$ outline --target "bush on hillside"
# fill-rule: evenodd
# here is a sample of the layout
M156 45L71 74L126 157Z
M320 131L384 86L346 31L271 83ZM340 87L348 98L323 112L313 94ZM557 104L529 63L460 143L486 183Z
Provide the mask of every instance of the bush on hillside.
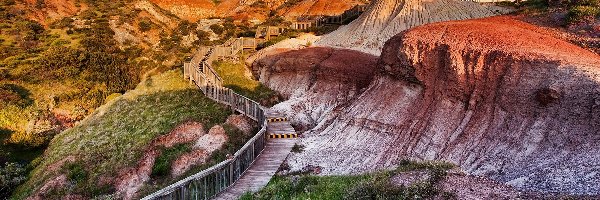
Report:
M35 63L33 70L30 72L31 80L55 79L60 80L70 79L83 80L89 84L81 85L89 87L98 83L106 87L106 93L113 93L117 92L122 93L130 89L134 88L139 81L139 77L137 74L137 66L128 66L126 57L124 53L118 54L109 54L108 52L83 50L74 49L66 47L52 47L51 49L43 53Z
M32 149L46 146L59 131L60 126L57 123L52 113L48 111L35 111L31 114L35 116L26 126L24 131L18 131L11 134L7 142L8 143L17 145L22 148L28 149Z
M214 33L218 35L222 34L224 31L225 30L224 27L218 24L213 24L208 27L214 32L212 33Z
M7 163L2 167L0 167L0 198L7 199L10 195L15 188L26 180L27 176L25 167L17 163Z
M567 21L570 23L583 22L587 21L591 21L598 17L600 17L600 7L590 6L575 6L571 8L570 8L567 15Z
M142 32L146 32L152 29L152 22L151 22L147 20L140 20L142 21L138 22L138 26L140 31Z
M66 17L54 22L50 27L52 28L63 29L63 28L72 27L72 23L75 21L73 19L69 17Z
M13 84L2 84L4 85L0 85L0 109L1 109L5 106L10 105L14 105L23 108L28 106L32 104L33 102L34 101L30 98L30 94L28 90L20 86Z

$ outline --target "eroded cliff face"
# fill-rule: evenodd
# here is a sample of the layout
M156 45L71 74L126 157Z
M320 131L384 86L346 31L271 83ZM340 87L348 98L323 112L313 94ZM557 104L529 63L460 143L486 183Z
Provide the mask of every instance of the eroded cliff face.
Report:
M17 9L22 10L24 15L29 19L34 20L45 26L57 20L75 15L79 12L87 9L87 4L78 2L71 0L19 0L15 1Z
M418 27L401 33L388 41L378 62L376 75L366 89L343 103L331 103L336 106L325 113L312 129L305 132L301 142L306 147L304 152L292 154L288 161L293 170L298 170L307 165L322 166L324 174L342 174L357 173L393 167L403 159L428 160L442 160L454 163L470 174L481 175L527 190L581 194L598 194L600 190L600 145L600 57L569 43L549 36L534 26L506 17L495 17L484 19L438 23ZM304 91L309 80L308 73L297 73L289 70L304 64L298 61L306 58L289 55L280 56L287 64L262 62L273 69L268 78L260 79L269 86L288 94ZM308 93L277 106L317 106L326 101L337 102L335 94L343 94L343 91L315 90L316 94ZM333 82L337 89L344 89L355 82ZM317 96L326 100L312 102L303 100ZM321 76L338 76L324 71Z
M252 70L266 86L281 93L288 101L277 105L272 108L290 114L287 118L292 118L297 130L306 130L313 127L325 119L325 114L329 113L335 108L350 101L363 91L371 81L375 72L377 57L371 55L350 50L327 48L308 48L300 50L285 52L263 58L253 63ZM280 52L280 49L273 49L274 52Z
M295 1L273 0L224 0L220 1L206 0L150 0L162 8L168 10L179 17L187 20L194 21L205 18L214 17L233 17L237 19L246 19L250 20L255 19L263 20L268 18L271 10L276 11L278 15L282 16L290 20L295 20L298 16L315 15L336 15L340 14L356 5L364 4L364 1L356 0L303 0Z
M352 49L377 55L379 55L386 41L400 32L420 25L444 21L469 19L487 17L494 15L491 9L474 2L458 0L375 0L371 4L367 11L347 26L343 26L333 32L322 37L316 44L322 46L326 46Z

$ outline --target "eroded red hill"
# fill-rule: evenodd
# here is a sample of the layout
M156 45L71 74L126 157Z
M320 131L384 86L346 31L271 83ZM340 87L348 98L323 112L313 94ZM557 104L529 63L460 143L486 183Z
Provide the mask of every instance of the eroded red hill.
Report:
M470 174L486 176L525 190L579 194L598 194L599 189L595 183L599 181L600 139L600 56L567 42L550 36L541 28L507 17L493 17L484 19L436 23L422 26L401 33L387 41L377 65L377 74L366 89L349 100L312 116L317 121L305 121L296 117L296 123L310 127L301 142L306 147L304 152L292 155L288 162L296 170L308 165L321 166L324 174L341 174L356 173L392 167L404 159L427 160L442 160L454 163ZM288 88L275 88L291 95L291 100L276 106L280 109L291 109L299 113L313 113L327 101L338 102L339 96L317 90L305 92L305 76L289 76L285 69L290 63L301 64L305 57L285 57L293 54L280 54L278 59L287 62L263 62L268 69L282 69L259 74L266 85L284 85ZM345 88L342 84L355 85L357 78L344 82L335 82L338 88ZM317 49L305 49L299 51L321 51Z

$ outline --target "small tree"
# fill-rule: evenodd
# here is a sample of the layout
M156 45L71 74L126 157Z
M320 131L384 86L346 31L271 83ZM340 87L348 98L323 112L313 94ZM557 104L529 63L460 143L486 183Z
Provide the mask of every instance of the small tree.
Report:
M138 24L140 31L145 32L146 32L152 29L152 23L148 21L144 20L143 20L138 23Z
M214 24L209 27L214 33L219 35L223 33L224 31L224 27L220 25L216 24Z

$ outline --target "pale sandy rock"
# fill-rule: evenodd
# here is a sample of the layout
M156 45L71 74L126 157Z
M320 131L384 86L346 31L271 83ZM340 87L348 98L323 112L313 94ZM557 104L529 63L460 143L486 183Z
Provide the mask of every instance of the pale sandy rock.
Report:
M250 67L255 61L265 57L278 54L289 51L301 49L312 46L320 37L313 34L303 34L296 38L292 38L284 40L273 45L260 50L253 54L248 57L245 62Z
M159 153L156 149L151 149L146 151L136 167L123 170L119 173L119 178L114 186L117 190L116 194L124 199L134 199L137 193L142 186L149 180L155 160Z
M304 130L313 127L324 119L326 113L331 112L335 107L356 97L370 82L375 71L376 57L365 53L349 50L326 48L316 47L318 48L309 48L272 55L259 60L252 65L260 81L268 87L277 91L288 100L273 107L272 109L286 113L298 130Z
M177 24L178 19L169 16L164 13L152 3L146 0L139 0L141 1L136 1L134 4L134 8L146 11L147 12L155 19L164 24L172 28L174 28Z
M340 27L339 29L329 34L323 36L316 44L319 46L326 46L352 49L376 55L380 54L384 44L386 41L400 32L420 25L443 21L460 20L493 16L494 12L486 7L474 2L457 0L374 0L366 11L358 19L345 26Z
M180 144L193 142L205 134L204 128L202 124L198 122L187 122L178 126L169 133L158 138L156 140L155 146L163 146L168 148L172 147L177 144Z
M135 35L135 31L134 27L127 23L121 25L117 25L118 19L110 19L109 22L110 27L115 33L112 37L122 46L127 43L131 43L133 45L140 43L140 39L136 36L131 33L134 33Z
M172 147L178 144L183 144L193 142L206 135L202 124L198 122L188 122L181 124L165 135L159 137L152 142L144 152L144 154L135 167L132 167L118 171L119 177L114 185L117 190L116 193L120 198L129 199L133 199L137 197L139 189L149 180L156 159L161 153L159 149ZM178 171L189 166L177 167Z
M204 135L197 140L194 146L194 148L201 148L208 152L213 152L219 149L228 141L228 137L225 131L222 126L218 125L216 125L210 129L208 134Z
M445 191L455 194L458 199L519 199L524 197L521 197L521 192L510 186L491 180L487 178L469 175L453 174L449 174L440 182L438 187Z

